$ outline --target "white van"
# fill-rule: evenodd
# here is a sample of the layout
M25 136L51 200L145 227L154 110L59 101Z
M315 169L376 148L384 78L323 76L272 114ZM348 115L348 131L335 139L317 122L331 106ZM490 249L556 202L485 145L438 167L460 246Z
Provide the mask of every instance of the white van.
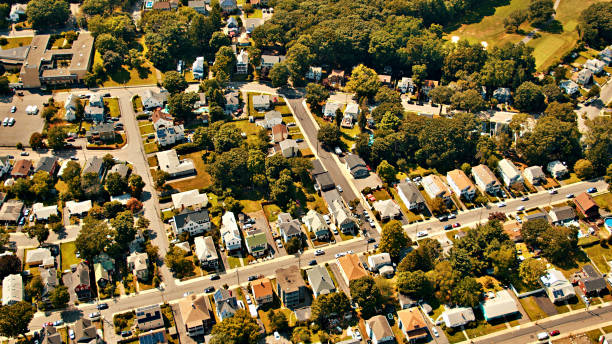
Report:
M541 332L537 334L538 341L539 340L545 340L549 338L549 336L547 332Z

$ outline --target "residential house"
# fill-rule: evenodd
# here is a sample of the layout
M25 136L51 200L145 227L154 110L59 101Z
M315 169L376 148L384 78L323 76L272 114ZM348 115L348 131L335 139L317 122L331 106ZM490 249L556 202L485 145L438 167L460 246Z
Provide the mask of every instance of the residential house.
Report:
M251 291L253 295L255 301L258 306L262 306L273 302L274 293L274 289L271 282L269 278L261 278L251 282Z
M515 184L523 182L523 178L520 173L520 172L513 162L507 159L503 159L498 162L498 168L502 177L502 179L506 185L506 186L510 187Z
M592 82L593 77L593 73L590 69L584 68L578 73L577 77L576 82L581 85L587 85Z
M8 173L12 167L10 160L8 156L0 156L0 177L1 177Z
M195 189L179 193L172 194L172 200L174 209L182 210L189 207L202 208L207 207L208 203L208 197L206 193L200 194L198 189Z
M519 309L515 300L511 295L509 289L504 289L494 294L492 293L486 297L484 301L480 304L485 320L489 321L497 319L504 317L511 316L520 313Z
M152 118L151 116L152 120L153 126L155 130L156 131L162 128L165 128L174 126L174 117L160 109L161 108L158 108L153 111Z
M242 248L241 244L241 240L240 231L237 224L233 213L228 211L222 217L222 223L221 227L220 232L221 237L226 249L229 251L236 251Z
M511 100L511 92L509 88L501 88L501 87L494 90L493 94L493 98L494 98L500 103L509 103Z
M23 202L15 199L11 199L11 200L4 202L0 208L0 221L4 223L16 223L21 218L24 205Z
M49 297L51 293L59 284L58 282L57 271L54 267L50 267L52 268L39 269L41 281L43 286L43 289L41 295L42 301L46 303L50 302Z
M179 312L185 326L185 330L188 336L193 337L203 335L208 329L212 327L214 320L210 313L209 298L203 294L203 296L189 295L179 301Z
M100 158L96 156L95 156L86 161L86 162L82 170L82 175L84 175L90 173L95 173L98 177L99 180L101 180L104 174L105 170L105 165L102 158Z
M498 193L501 189L501 184L499 180L495 177L494 173L490 170L488 166L482 164L472 167L471 173L476 183L483 191L493 195Z
M164 321L161 308L159 304L154 304L149 306L141 307L136 309L136 325L140 331L147 331L159 328L164 327Z
M154 2L151 8L154 10L167 11L171 10L171 5L170 1L158 1Z
M15 23L20 21L20 20L26 16L26 14L27 4L13 4L11 8L9 15L9 19L13 22Z
M559 83L559 87L566 92L570 96L576 93L579 89L579 85L574 82L570 80L564 80Z
M356 103L348 103L344 111L344 117L352 118L350 119L355 122L358 118L359 110L359 105Z
M98 338L96 326L92 322L91 320L85 318L81 318L72 326L75 338L74 341L78 343L86 343L91 344L92 342L96 343Z
M277 294L281 300L283 305L288 308L293 309L305 300L306 286L302 277L300 270L297 266L293 265L286 268L280 268L275 271L277 282Z
M90 299L91 295L91 289L89 271L89 267L84 262L80 262L73 270L71 276L71 283L69 287L74 291L76 295L79 300L86 300Z
M287 127L283 124L277 124L272 127L272 138L274 143L280 143L280 142L285 140L289 137L289 133Z
M563 206L561 207L554 207L549 211L549 215L551 220L551 224L556 225L563 225L574 220L576 216L576 214L573 208L569 206Z
M111 276L108 269L107 271L101 263L94 263L94 274L95 280L97 284L99 287L104 288L110 281L111 283Z
M253 231L249 231L245 237L245 243L247 247L247 252L256 258L265 255L268 245L266 233L262 230L257 230Z
M306 271L308 283L311 287L315 298L321 295L324 295L336 292L336 287L333 280L330 275L326 267L319 265L315 265L314 267Z
M302 222L307 226L308 230L315 234L317 240L326 240L330 238L331 233L327 224L323 217L323 215L311 209L302 219Z
M86 133L86 137L89 143L111 143L115 141L116 135L113 123L97 123L92 125Z
M204 61L204 57L202 56L198 56L200 57L196 57L196 58L192 65L192 74L194 79L202 79L206 70L205 71Z
M258 121L256 124L261 126L266 129L272 129L274 126L282 124L283 122L282 114L279 111L273 110L266 112L264 116L264 120Z
M558 179L564 177L569 174L569 172L567 168L564 164L557 160L550 162L547 166L547 170L553 177Z
M547 221L548 220L546 214L543 212L535 212L537 213L530 214L524 217L524 221L527 222L533 221L542 219Z
M587 264L582 267L582 272L585 276L578 280L578 285L584 294L587 295L599 294L603 290L607 289L606 281L602 275L590 264Z
M350 115L346 116L347 115L343 116L341 121L340 126L344 128L353 128L354 124L353 122L353 118Z
M200 0L189 0L188 3L188 7L192 8L193 9L197 12L201 14L206 15L207 13L206 5L206 1Z
M421 89L426 96L428 96L430 91L436 87L438 86L439 82L434 80L426 80L423 82L423 86L422 84Z
M409 93L414 93L415 87L416 87L412 79L407 77L402 77L397 87L402 94Z
M44 156L46 157L41 157L36 166L34 172L44 171L48 173L51 177L55 177L56 173L58 172L59 168L58 158L54 156Z
M400 217L401 213L400 207L391 199L386 199L388 200L383 200L375 201L373 204L374 209L379 213L381 220L388 220Z
M149 276L148 265L148 255L145 253L132 252L127 258L127 268L132 271L133 276L136 276L138 280L148 280Z
M228 318L232 317L238 309L237 299L236 298L231 291L225 288L220 288L213 294L213 298L215 305L217 315L221 321Z
M473 312L472 308L466 307L458 307L447 310L442 313L442 318L447 328L453 328L466 325L468 323L476 320L475 316Z
M447 180L448 184L458 197L462 197L468 200L470 200L474 198L476 194L476 187L463 171L458 169L456 169L451 171L447 172Z
M369 175L369 171L364 160L358 155L354 154L348 154L345 158L346 167L354 178L365 178Z
M130 169L127 164L119 163L112 166L108 173L117 173L122 177L120 178L126 179L130 173Z
M328 118L335 118L337 110L342 108L342 104L337 103L329 101L327 101L324 107L323 112L323 117Z
M313 178L318 175L321 174L325 173L326 171L321 162L319 159L314 159L316 160L312 160L312 169L309 171L311 176Z
M379 80L382 85L390 86L391 84L391 77L390 75L380 74L379 73L378 78Z
M278 215L278 227L279 231L285 242L287 242L293 238L302 238L301 224L298 219L292 219L288 213L283 213ZM284 214L286 216L280 216Z
M28 250L26 254L26 258L25 263L30 266L39 266L41 265L45 267L50 267L54 266L55 261L52 255L50 250L47 248L39 247L39 248Z
M286 59L286 56L282 55L276 55L262 54L261 57L261 62L259 67L260 69L264 68L268 69L272 68L275 64L282 62Z
M238 23L236 19L236 17L229 17L227 20L227 28L231 30L232 29L237 29L238 27Z
M399 294L398 292L398 298L399 304L401 309L407 309L416 306L418 306L418 300L417 300L413 297L406 294L404 294L400 292Z
M54 325L50 325L43 327L43 328L40 332L42 338L43 338L41 343L44 344L62 344L63 342L61 333L57 331L57 330Z
M398 327L402 332L409 343L412 343L417 341L422 340L428 337L427 323L425 321L423 316L419 311L418 307L413 307L408 309L404 309L397 312L398 320Z
M416 212L422 210L425 206L425 200L423 196L418 189L418 187L411 181L406 180L401 182L396 186L398 195L405 205L410 211Z
M89 103L84 107L84 116L85 120L96 122L100 123L105 121L104 104L101 95L96 93L91 95L89 99Z
M21 159L16 161L11 172L11 177L15 179L20 178L24 178L30 175L30 174L32 170L32 162L29 160Z
M165 90L161 90L160 92L156 92L151 90L145 90L141 96L140 96L143 107L146 110L152 110L163 107L167 100L168 96L168 92Z
M545 290L548 297L552 303L562 302L572 298L576 296L574 289L572 285L564 275L559 270L553 269L548 269L544 275L540 277L540 282Z
M606 63L600 60L596 59L591 59L587 60L584 66L586 68L590 70L595 74L600 74L603 70L606 65Z
M157 141L159 145L164 146L173 145L178 142L182 142L185 138L184 133L184 128L183 124L175 125L176 126L165 127L158 129L155 133Z
M288 158L292 157L297 156L297 155L299 151L299 147L297 141L293 139L285 139L279 143L279 148L283 157Z
M37 203L32 204L32 211L36 219L40 221L44 220L48 220L51 215L57 215L58 213L58 209L56 203L55 205L45 206L41 203Z
M255 29L256 28L264 24L265 21L261 18L245 18L247 19L243 21L243 27L244 25L247 34L250 35Z
M593 198L588 193L584 192L575 197L573 201L574 201L577 210L581 213L587 218L595 218L599 216L599 209L598 205L594 202Z
M254 95L256 96L252 96L252 105L255 110L259 112L262 112L269 109L270 107L270 96L268 95Z
M331 86L336 88L340 87L344 84L345 78L345 74L344 70L336 70L334 69L328 77L328 80Z
M369 256L367 261L370 269L370 271L377 271L381 268L385 266L392 266L392 262L389 253L385 252L381 253L372 255Z
M10 274L2 279L2 305L4 306L11 305L18 302L23 301L23 280L21 274Z
M451 192L447 185L445 184L440 176L432 174L427 176L422 179L421 185L423 186L424 190L432 199L437 197L446 200L450 200Z
M237 60L236 65L236 74L248 74L249 57L248 53L246 49L242 49L236 56Z
M612 46L608 46L608 47L601 51L601 52L599 55L600 59L604 62L609 65L611 62L612 64Z
M240 105L239 94L238 92L231 92L224 95L225 101L225 112L228 113L232 113L238 110Z
M92 202L91 200L87 200L85 201L80 202L72 201L67 201L66 203L66 207L70 216L82 216L83 214L87 214L92 207Z
M362 264L359 258L356 254L348 254L343 256L336 259L339 266L342 277L347 285L350 285L350 281L364 277L369 276L368 272Z
M158 168L168 173L172 178L196 173L196 170L193 162L189 159L180 160L176 151L172 149L156 153L158 160Z
M237 8L237 4L236 0L221 0L219 3L222 10L222 11L226 13L230 13L236 10Z
M331 191L324 193L323 196L328 206L328 209L331 214L333 214L336 224L341 231L345 233L353 232L356 226L355 222L351 213L346 207L338 191L336 190L331 190Z
M320 67L310 66L306 74L306 78L317 82L321 80L322 74L322 68Z
M538 166L530 166L532 167L528 167L523 170L523 177L533 185L545 184L547 182L546 177L542 169L542 167Z
M367 334L370 338L373 344L390 343L395 342L395 336L388 322L386 317L383 315L377 315L365 321L365 325Z
M207 209L191 210L183 210L180 214L173 216L172 228L176 235L178 235L184 232L188 232L192 236L198 235L208 231L211 229L211 223L209 213Z
M320 191L326 191L334 189L336 185L332 179L330 174L326 171L325 173L319 174L314 177L315 179L316 184L318 187Z

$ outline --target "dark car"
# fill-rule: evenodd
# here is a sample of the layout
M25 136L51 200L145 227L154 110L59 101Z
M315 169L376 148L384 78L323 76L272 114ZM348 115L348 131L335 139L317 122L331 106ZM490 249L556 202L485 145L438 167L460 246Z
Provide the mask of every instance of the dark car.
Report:
M212 280L216 280L220 279L220 276L218 274L214 274L210 276L211 281Z
M317 261L316 260L312 260L309 262L309 266L312 266L317 265Z
M109 307L107 303L101 303L97 305L97 309L100 310L108 309Z
M248 281L253 281L259 278L257 277L259 276L253 275L248 277Z
M441 216L439 220L443 222L448 220L448 216Z
M591 188L590 188L586 191L589 193L593 193L597 192L597 188L593 187Z
M454 227L450 224L445 225L444 228L443 226L444 230L449 230L453 228Z
M206 292L204 293L210 293L214 291L216 289L212 286L207 287L204 291Z
M127 337L132 335L132 332L128 330L129 331L122 331L121 334L122 337Z
M371 238L371 237L367 239L367 242L369 243L373 243L377 240L375 238Z

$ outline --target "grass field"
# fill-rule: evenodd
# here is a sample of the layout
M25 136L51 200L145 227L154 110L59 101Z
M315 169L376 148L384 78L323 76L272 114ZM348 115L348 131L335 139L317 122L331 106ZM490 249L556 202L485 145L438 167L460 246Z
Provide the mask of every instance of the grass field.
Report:
M608 192L603 194L593 197L594 201L597 203L600 208L607 209L612 209L612 193Z
M152 123L146 123L148 124L140 125L139 124L139 129L142 136L146 135L155 133L154 132L154 127Z
M124 86L128 85L132 86L143 85L154 85L157 83L156 70L150 62L145 60L142 70L140 72L136 69L130 68L126 65L122 66L119 70L109 74L107 79L99 86L105 87ZM100 53L96 50L94 57L94 65L97 64L103 65L103 61Z
M112 118L119 118L120 116L120 110L118 100L117 98L105 98L104 101L105 106L109 109L109 113Z
M7 44L1 46L3 50L4 49L9 49L18 47L28 45L32 42L32 37L4 37L8 40Z
M605 248L598 244L596 244L591 246L583 249L594 263L597 267L602 273L606 273L610 271L610 268L607 263L608 260L612 259L612 247L606 246Z
M61 258L61 265L62 271L70 269L70 265L77 264L82 260L76 257L76 247L75 242L69 242L60 244Z

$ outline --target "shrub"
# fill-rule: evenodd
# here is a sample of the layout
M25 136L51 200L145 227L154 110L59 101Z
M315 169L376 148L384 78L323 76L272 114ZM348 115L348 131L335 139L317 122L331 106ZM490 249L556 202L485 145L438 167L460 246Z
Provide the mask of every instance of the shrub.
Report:
M139 113L136 117L137 120L142 120L149 119L149 115L148 115L144 113L140 114Z
M175 147L176 152L180 155L194 152L200 150L200 148L197 144L189 142L181 144L180 144L176 146Z

